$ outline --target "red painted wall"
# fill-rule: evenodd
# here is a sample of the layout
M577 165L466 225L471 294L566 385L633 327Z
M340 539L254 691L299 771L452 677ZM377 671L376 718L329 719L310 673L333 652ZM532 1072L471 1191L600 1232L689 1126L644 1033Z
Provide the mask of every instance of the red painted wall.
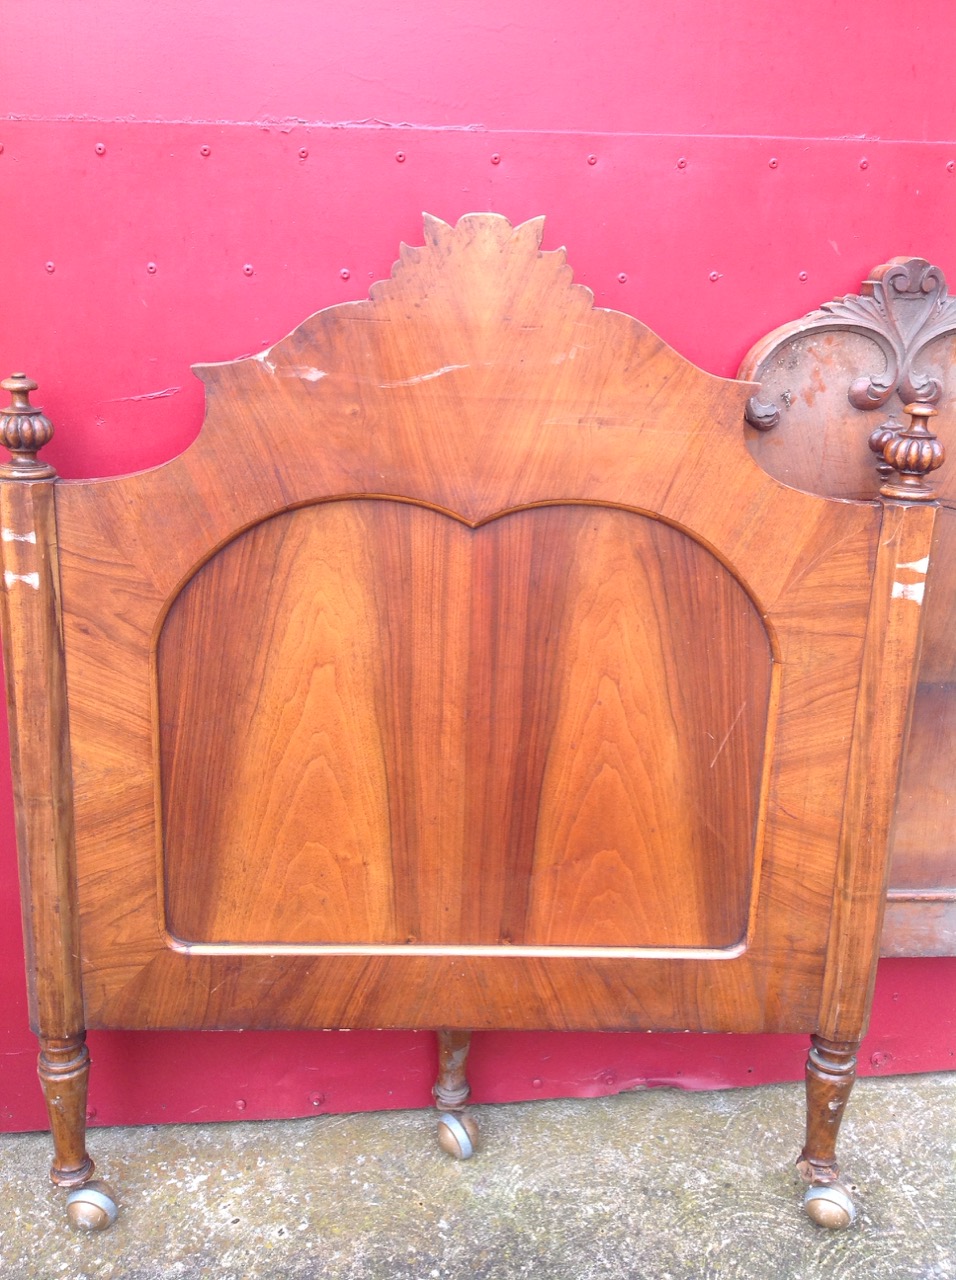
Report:
M922 254L956 276L956 95L947 68L956 52L956 15L949 0L923 0L905 12L892 0L853 6L820 0L793 5L756 0L571 3L567 0L324 4L311 0L167 0L151 7L112 0L7 0L3 36L4 123L0 132L0 368L30 370L59 432L47 454L66 476L115 473L154 464L177 454L199 430L203 399L189 362L227 359L268 346L316 308L364 295L370 281L387 274L400 240L418 242L423 208L448 219L486 208L516 219L547 213L546 248L565 243L577 278L594 288L597 304L632 311L705 369L730 376L755 338L830 296L855 289L870 267L897 253ZM101 1123L259 1116L426 1104L434 1066L432 1037L416 1033L332 1032L283 1034L94 1034L91 1103ZM497 1034L476 1037L473 1078L478 1100L600 1093L651 1082L703 1087L799 1077L805 1045L794 1038ZM956 1052L956 960L883 962L864 1070L880 1072L948 1068ZM0 778L0 962L7 977L0 995L0 1125L15 1129L43 1124L25 1018L8 774Z

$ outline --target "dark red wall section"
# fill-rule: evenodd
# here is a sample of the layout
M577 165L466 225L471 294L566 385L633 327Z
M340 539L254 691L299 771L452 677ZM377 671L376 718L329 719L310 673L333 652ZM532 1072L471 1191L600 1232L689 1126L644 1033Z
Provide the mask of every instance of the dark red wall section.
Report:
M140 7L116 0L9 0L4 14L0 143L0 369L26 368L42 385L38 396L59 431L47 454L66 477L115 473L155 464L177 454L200 429L203 396L189 364L231 358L267 347L315 309L365 295L370 281L388 274L400 240L420 242L423 209L452 221L467 211L493 209L515 220L546 213L546 248L566 244L577 279L593 288L597 305L632 311L704 368L730 377L753 340L829 297L855 289L870 267L898 253L930 257L956 279L956 91L946 69L956 55L956 14L950 0L926 0L906 10L889 0L857 6L814 0L796 6L745 0L596 3L350 3L172 0ZM283 1034L93 1034L92 1104L101 1123L281 1115L427 1104L434 1065L432 1037L420 1033L330 1032ZM652 1083L704 1087L799 1077L805 1045L790 1038L495 1033L475 1037L473 1081L479 1101L605 1092ZM864 1069L872 1072L934 1070L956 1063L956 960L883 962ZM24 1006L9 781L4 771L0 820L0 1074L0 1125L17 1129L43 1124Z

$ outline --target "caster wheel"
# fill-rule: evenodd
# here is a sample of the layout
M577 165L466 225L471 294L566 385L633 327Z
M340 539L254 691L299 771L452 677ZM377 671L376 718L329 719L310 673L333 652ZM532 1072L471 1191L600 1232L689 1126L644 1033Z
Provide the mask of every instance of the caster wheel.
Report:
M841 1230L850 1226L855 1220L856 1210L852 1199L844 1186L839 1181L828 1184L811 1186L804 1195L804 1206L808 1216L816 1225L833 1230Z
M86 1231L102 1231L110 1227L117 1218L117 1205L112 1189L107 1183L94 1180L71 1192L67 1199L67 1215L70 1225L77 1230Z
M470 1115L464 1114L444 1113L439 1117L437 1133L439 1147L455 1159L464 1160L470 1158L476 1151L478 1140L478 1126Z

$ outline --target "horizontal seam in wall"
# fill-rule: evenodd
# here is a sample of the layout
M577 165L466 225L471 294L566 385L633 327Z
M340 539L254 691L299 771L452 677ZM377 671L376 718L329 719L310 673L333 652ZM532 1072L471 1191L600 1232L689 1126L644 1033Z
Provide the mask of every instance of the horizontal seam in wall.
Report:
M956 145L956 138L899 138L860 134L826 135L797 135L742 133L535 128L516 128L503 125L489 126L482 123L442 124L402 121L387 121L374 118L336 121L299 118L268 118L244 120L214 118L114 117L72 114L62 115L37 115L10 113L4 118L10 123L56 123L255 128L288 132L298 128L314 130L344 130L470 133L522 135L579 136L589 138L670 138L677 140L728 140L780 142L834 143L949 146Z

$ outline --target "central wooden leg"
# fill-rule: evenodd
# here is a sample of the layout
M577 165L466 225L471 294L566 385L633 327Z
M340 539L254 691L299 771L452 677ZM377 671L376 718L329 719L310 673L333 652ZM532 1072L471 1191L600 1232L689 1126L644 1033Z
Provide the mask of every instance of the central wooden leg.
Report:
M94 1165L86 1150L86 1111L90 1059L84 1033L61 1039L41 1037L38 1072L48 1112L54 1147L54 1157L50 1172L51 1180L60 1187L77 1187L87 1182L93 1174Z
M804 1201L808 1215L819 1225L835 1228L848 1227L855 1217L855 1210L847 1189L839 1180L839 1168L836 1156L836 1144L844 1112L856 1075L856 1054L859 1042L833 1042L813 1034L806 1069L807 1123L806 1143L796 1164L801 1174L811 1184Z
M471 1039L471 1031L437 1031L439 1058L438 1078L433 1089L435 1104L441 1113L438 1124L438 1141L443 1150L457 1159L468 1159L477 1148L478 1126L465 1109L471 1091L467 1078L467 1061Z

